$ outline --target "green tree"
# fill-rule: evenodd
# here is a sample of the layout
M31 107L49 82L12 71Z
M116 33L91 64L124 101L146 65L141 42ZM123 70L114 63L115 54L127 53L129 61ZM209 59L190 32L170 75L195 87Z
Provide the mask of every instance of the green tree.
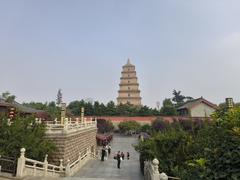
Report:
M48 113L50 114L48 115L50 115L52 119L59 118L60 116L61 111L60 106L59 108L53 100L52 102L48 102L50 103L46 102L45 103L37 102L23 103L24 106L30 107L38 110L42 110Z
M1 117L0 120L0 154L3 155L16 158L20 156L20 150L23 146L26 149L27 157L43 161L46 154L50 155L56 150L56 146L50 141L44 138L45 136L45 131L46 129L44 124L37 124L34 117L15 117L15 118L13 122L9 127L6 117Z
M11 95L11 93L7 91L5 92L4 93L3 91L2 96L6 102L11 103L13 103L15 101L16 97L15 95Z
M62 102L62 91L63 90L59 89L57 95L56 104L59 106Z
M152 126L148 125L150 124L146 124L142 126L141 127L140 131L143 132L147 132L145 133L151 134L152 132Z
M108 102L106 107L107 111L107 115L112 116L116 115L116 107L113 101L109 101L111 102Z
M119 124L118 126L121 133L128 133L135 132L140 130L141 126L138 122L134 121L126 121L119 123Z
M181 95L181 91L176 91L174 88L173 92L173 96L174 96L172 99L173 102L175 102L176 106L180 106L181 105L185 102L194 99L192 97L188 96Z
M174 105L171 100L172 99L166 99L163 101L163 105L160 111L160 114L164 116L173 116L177 115L177 111Z

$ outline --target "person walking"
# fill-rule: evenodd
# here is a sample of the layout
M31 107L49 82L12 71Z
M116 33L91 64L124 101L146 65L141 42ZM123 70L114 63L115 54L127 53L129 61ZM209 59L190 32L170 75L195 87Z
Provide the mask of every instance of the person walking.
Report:
M104 161L105 154L105 150L103 146L102 150L101 159L101 161Z
M111 145L108 145L108 153L110 156L111 152Z
M130 158L130 154L131 153L127 152L127 157L128 161Z
M122 160L124 160L125 156L125 155L122 151L121 154Z
M107 146L104 148L105 152L105 160L109 159L108 158L108 150Z
M120 151L118 151L117 156L117 166L119 170L120 168L121 160L121 156Z

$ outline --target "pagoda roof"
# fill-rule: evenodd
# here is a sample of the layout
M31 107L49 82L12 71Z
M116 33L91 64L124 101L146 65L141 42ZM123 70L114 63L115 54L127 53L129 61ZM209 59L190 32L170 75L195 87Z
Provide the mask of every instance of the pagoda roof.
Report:
M128 66L126 67L133 66L135 65L131 64L131 62L129 58L128 57L127 64L124 65L124 67Z

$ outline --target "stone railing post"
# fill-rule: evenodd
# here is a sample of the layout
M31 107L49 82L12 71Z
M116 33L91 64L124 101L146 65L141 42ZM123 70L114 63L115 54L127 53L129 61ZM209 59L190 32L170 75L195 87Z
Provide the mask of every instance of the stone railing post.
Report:
M159 167L159 162L156 158L152 161L153 169L153 174L152 175L153 179L151 180L159 180L160 178L160 174L158 169Z
M36 162L34 162L33 167L33 176L36 176Z
M84 107L82 107L81 110L81 123L83 123L84 119Z
M70 176L71 171L70 173L71 169L70 168L70 160L68 158L66 167L65 172L66 170L66 175L67 177Z
M20 157L18 158L17 167L17 171L16 176L19 177L23 177L24 176L24 172L25 162L26 161L25 156L25 148L21 148L20 153Z
M47 158L48 158L48 154L45 155L44 166L44 176L47 176L48 167L48 163Z
M60 159L60 166L59 164L60 168L60 172L63 172L63 159Z

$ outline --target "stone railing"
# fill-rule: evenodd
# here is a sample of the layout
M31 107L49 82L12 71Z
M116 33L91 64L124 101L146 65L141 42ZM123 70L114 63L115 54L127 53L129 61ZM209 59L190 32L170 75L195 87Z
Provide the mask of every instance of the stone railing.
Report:
M97 121L92 119L88 120L88 122L85 118L84 121L79 121L77 118L73 120L70 118L65 118L62 124L61 122L56 120L54 121L47 121L46 124L47 127L45 128L47 129L46 134L51 133L49 134L60 133L64 133L75 132L77 131L86 129L91 128L96 128L97 126Z
M180 180L180 178L172 177L168 176L164 173L159 174L159 161L156 159L152 160L154 161L145 161L144 164L144 180L167 180L169 179Z
M74 162L71 165L69 159L66 165L67 166L63 166L63 160L60 160L60 165L58 166L49 164L47 159L48 155L45 156L45 158L44 162L42 162L31 159L25 157L25 150L23 147L20 151L21 153L20 157L18 159L16 177L20 178L28 176L33 177L57 177L55 178L62 177L70 176L74 175L77 171L79 171L82 166L86 164L88 160L94 157L95 155L88 150L90 149L87 149L86 153L83 155L79 154L79 158Z

